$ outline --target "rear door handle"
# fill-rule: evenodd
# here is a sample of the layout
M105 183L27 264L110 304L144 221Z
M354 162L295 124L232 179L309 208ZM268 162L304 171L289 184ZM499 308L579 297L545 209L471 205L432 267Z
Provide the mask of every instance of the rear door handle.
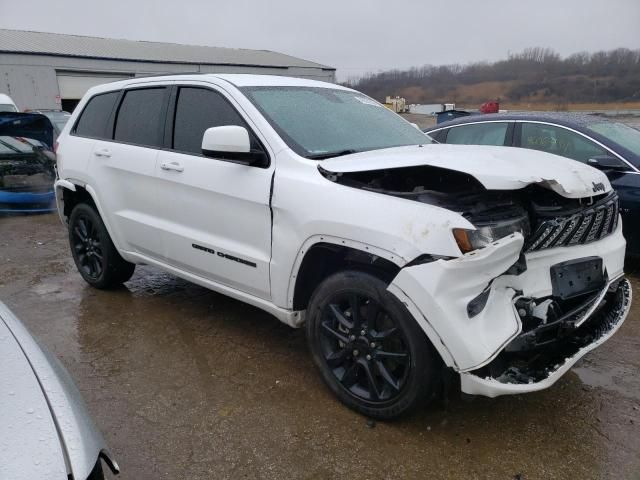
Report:
M109 158L111 157L111 153L109 149L103 148L104 149L100 149L93 152L96 157Z
M168 171L182 172L184 171L184 167L182 165L177 162L166 162L161 164L161 169Z

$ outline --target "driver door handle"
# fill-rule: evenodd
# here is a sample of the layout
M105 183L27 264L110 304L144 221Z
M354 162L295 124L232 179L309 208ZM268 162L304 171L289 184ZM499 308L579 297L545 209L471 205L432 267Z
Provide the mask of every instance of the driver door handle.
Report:
M179 172L183 172L184 168L180 163L176 162L166 162L161 164L161 168L162 170Z
M111 157L111 152L107 148L103 148L94 151L94 155L97 157L107 158Z

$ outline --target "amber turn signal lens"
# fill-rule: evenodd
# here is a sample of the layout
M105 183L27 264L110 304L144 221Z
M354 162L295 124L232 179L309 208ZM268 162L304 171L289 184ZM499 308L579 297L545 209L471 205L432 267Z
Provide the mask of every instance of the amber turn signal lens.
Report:
M474 250L473 245L472 247L471 241L468 235L468 230L459 228L452 229L454 237L462 253L466 253Z

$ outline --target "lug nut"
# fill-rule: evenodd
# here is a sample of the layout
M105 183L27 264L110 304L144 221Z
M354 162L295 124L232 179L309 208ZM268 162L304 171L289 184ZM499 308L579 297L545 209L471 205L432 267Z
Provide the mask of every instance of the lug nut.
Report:
M367 332L363 329L364 330L360 330L362 331L360 332L363 337L366 333Z
M356 348L354 351L353 349L353 354L354 356L358 356L359 352Z
M370 345L371 348L375 348L376 346L375 342L371 342Z
M356 339L355 335L350 335L349 339L352 341L354 341Z
M372 355L366 355L366 360L370 361L372 357L370 356Z

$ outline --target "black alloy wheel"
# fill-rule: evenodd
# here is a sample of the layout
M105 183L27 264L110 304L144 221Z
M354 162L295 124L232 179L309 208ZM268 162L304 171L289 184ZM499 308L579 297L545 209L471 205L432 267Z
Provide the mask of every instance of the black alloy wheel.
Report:
M387 284L378 277L366 272L349 270L335 273L321 282L312 295L307 310L306 324L307 338L314 362L319 369L326 384L341 401L351 408L373 418L390 419L401 415L418 406L435 393L442 369L442 362L434 348L417 322L401 302L387 290Z
M356 397L369 402L382 402L391 400L399 394L405 385L410 367L410 354L403 334L394 321L377 301L357 292L341 292L332 297L323 310L321 328L323 357L335 377L346 390Z
M77 256L79 267L85 275L93 279L98 279L104 270L104 261L103 248L95 226L91 219L85 214L80 214L77 218L73 229L71 233L73 243L72 246Z
M130 279L135 269L135 264L128 262L122 258L113 243L101 218L94 206L84 203L80 203L74 207L69 218L69 240L71 248L71 252L78 270L85 281L95 288L104 289L116 287Z

